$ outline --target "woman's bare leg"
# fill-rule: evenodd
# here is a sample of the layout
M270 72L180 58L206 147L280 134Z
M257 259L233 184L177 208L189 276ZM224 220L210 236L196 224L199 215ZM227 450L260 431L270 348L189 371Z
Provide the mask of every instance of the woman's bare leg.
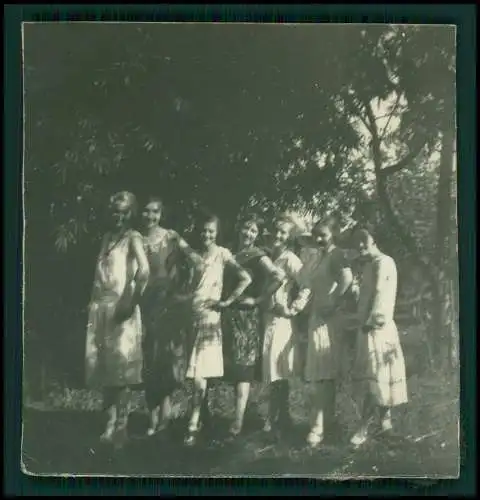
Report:
M362 412L361 424L359 429L356 433L351 439L351 443L357 446L361 445L368 439L369 435L370 427L374 419L375 415L378 408L372 395L369 391L367 393L364 400Z
M167 426L170 421L172 417L172 402L171 395L166 395L163 400L162 406L161 417L160 427L164 428L165 427Z
M314 392L311 430L307 438L308 444L315 446L322 442L326 433L330 431L333 425L335 416L335 380L325 380L316 383Z
M276 413L277 424L279 428L284 428L290 426L289 399L289 382L286 380L278 380L272 384L272 389L273 400L275 401L274 406Z
M117 419L117 426L115 436L115 443L118 448L121 448L126 442L128 438L128 422L131 409L131 392L130 388L126 387L121 389L118 394Z
M100 437L101 440L107 442L111 441L115 432L117 424L118 412L118 403L119 389L110 387L104 389L103 393L104 405L106 408L106 412L108 416L106 427L103 433Z
M188 430L188 434L185 440L185 444L189 445L193 445L195 442L195 435L199 429L200 425L200 419L201 415L202 407L204 403L206 394L207 386L207 380L203 378L195 378L194 381L194 388L192 409L191 416L189 421Z
M391 418L391 410L389 407L385 407L381 406L383 407L379 407L379 415L381 431L390 431L393 427L392 421Z
M245 413L248 401L250 390L250 382L239 382L236 386L235 391L236 395L235 418L230 430L231 434L236 435L240 433L243 426Z

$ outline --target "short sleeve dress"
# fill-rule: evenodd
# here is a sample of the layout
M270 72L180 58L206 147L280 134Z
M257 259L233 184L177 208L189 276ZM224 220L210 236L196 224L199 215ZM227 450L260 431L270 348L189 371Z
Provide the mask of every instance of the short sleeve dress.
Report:
M332 294L338 285L338 274L343 267L348 265L345 260L342 250L333 246L330 250L318 254L315 262L310 263L308 276L304 277L309 281L309 287L312 292L312 296L308 326L308 341L306 357L305 380L312 382L337 379L343 366L342 358L343 352L343 333L339 325L339 320L342 315L342 310L338 311L332 318L322 318L322 310L332 307Z
M209 301L220 301L222 296L224 272L228 263L233 261L233 256L229 250L220 246L215 246L208 257L204 259L203 266L199 273L196 287L193 293L191 309L191 316L192 322L191 326L188 359L186 378L215 378L222 377L224 373L222 345L221 312L208 306Z

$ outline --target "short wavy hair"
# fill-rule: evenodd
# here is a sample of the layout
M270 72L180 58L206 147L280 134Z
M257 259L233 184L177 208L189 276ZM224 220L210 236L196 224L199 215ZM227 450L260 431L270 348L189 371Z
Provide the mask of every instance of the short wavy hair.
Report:
M263 230L265 225L265 221L261 216L254 212L250 212L245 214L240 217L238 222L237 227L240 228L248 224L254 224L256 225L258 229L260 234L261 234Z
M125 204L129 208L131 216L134 217L136 216L138 209L137 201L136 196L132 193L128 191L121 191L114 194L110 197L110 202L109 206L112 208L119 204Z

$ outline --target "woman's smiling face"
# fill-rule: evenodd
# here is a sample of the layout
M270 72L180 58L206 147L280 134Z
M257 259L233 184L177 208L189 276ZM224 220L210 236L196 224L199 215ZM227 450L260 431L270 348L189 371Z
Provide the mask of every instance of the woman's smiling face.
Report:
M273 248L281 248L287 245L290 238L293 227L292 223L281 221L276 224L275 228L273 244Z
M117 229L122 229L126 227L131 217L131 206L127 202L121 201L116 201L111 208L111 214L112 222L113 226Z
M216 221L212 221L204 224L201 231L200 237L202 245L206 248L210 247L211 245L215 243L217 237L218 231L218 225Z
M239 236L241 246L246 247L250 246L254 244L258 236L259 232L259 228L255 222L245 222L242 226L240 230L240 238Z
M148 229L154 227L158 225L161 219L162 212L160 204L158 202L152 201L147 204L144 208L142 214L142 218L144 226Z
M328 247L332 241L332 232L328 226L319 224L314 227L312 233L313 238L315 242L319 247L324 248Z

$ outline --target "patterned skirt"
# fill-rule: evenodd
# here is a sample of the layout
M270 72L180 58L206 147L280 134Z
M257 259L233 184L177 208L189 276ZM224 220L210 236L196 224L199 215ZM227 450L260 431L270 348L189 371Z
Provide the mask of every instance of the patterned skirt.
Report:
M191 318L191 329L189 330L187 351L188 361L186 374L186 378L192 379L197 378L218 378L224 375L222 344L222 338L221 317L219 312L211 309L199 307L193 307Z
M222 316L222 322L224 335L223 344L223 348L225 364L225 373L226 379L233 383L259 381L261 380L261 351L262 337L261 320L258 308L241 309L239 308L226 309Z
M362 332L357 332L357 343L354 373L355 379L367 384L378 405L389 407L396 406L407 402L408 398L404 357L395 323L393 321L388 324L367 334Z

